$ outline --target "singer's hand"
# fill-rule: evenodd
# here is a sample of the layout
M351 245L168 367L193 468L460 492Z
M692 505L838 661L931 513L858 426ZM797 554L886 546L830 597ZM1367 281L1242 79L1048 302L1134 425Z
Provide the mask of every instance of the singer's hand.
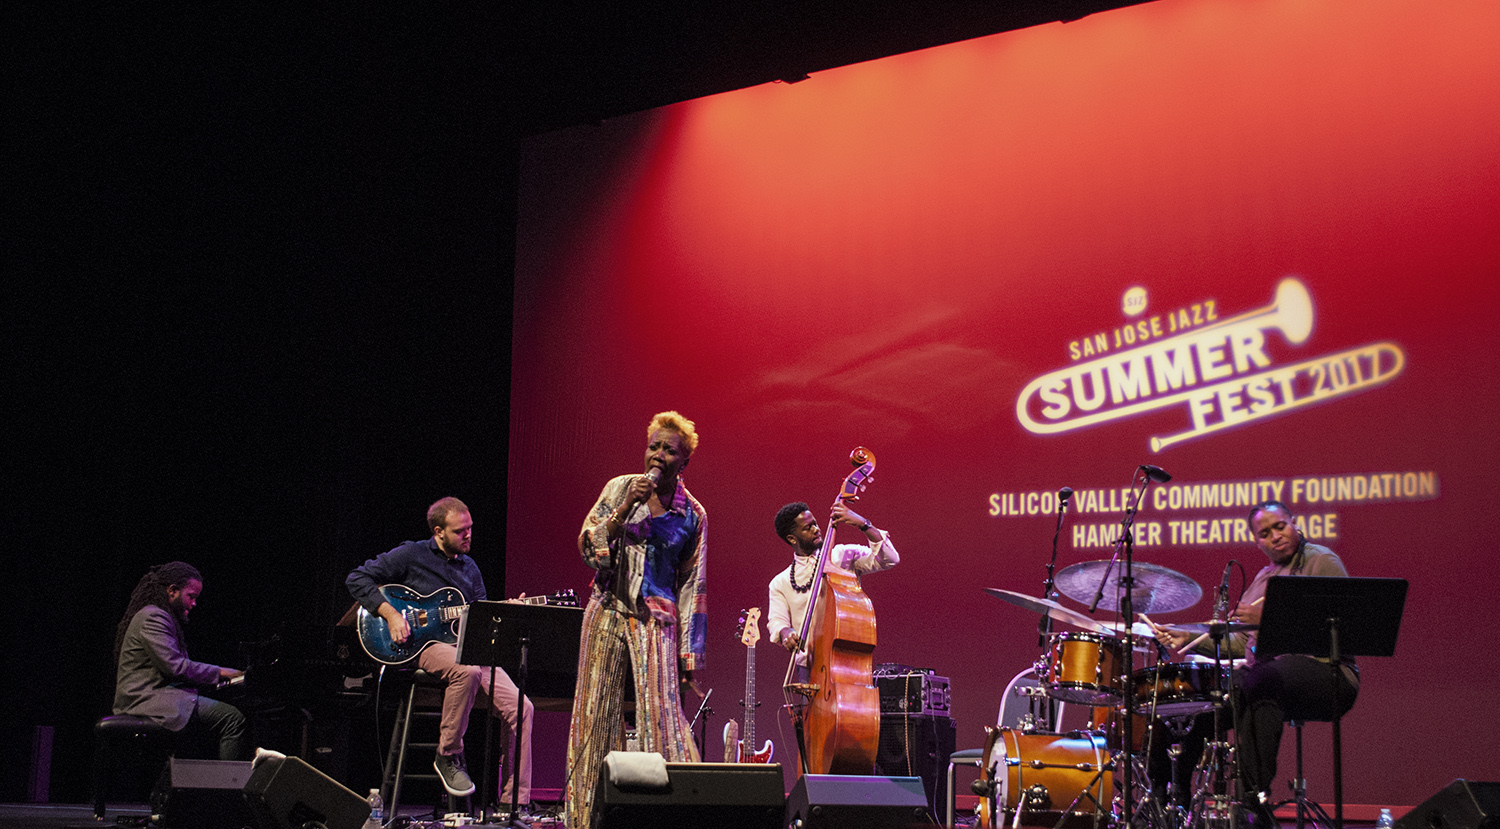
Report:
M641 475L631 481L626 490L626 504L630 505L648 500L654 487L654 483L649 476Z

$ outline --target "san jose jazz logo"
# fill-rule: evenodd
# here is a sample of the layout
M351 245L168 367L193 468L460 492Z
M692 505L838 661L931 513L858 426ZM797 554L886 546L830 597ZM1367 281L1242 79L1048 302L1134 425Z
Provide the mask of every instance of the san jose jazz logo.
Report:
M1019 395L1016 414L1024 428L1036 434L1057 434L1173 407L1183 407L1190 425L1185 431L1149 439L1154 452L1194 438L1371 388L1395 378L1404 368L1405 354L1394 342L1379 342L1286 365L1273 365L1266 333L1277 331L1290 346L1302 345L1312 333L1314 316L1311 297L1301 281L1288 277L1279 284L1271 305L1053 371L1034 379Z

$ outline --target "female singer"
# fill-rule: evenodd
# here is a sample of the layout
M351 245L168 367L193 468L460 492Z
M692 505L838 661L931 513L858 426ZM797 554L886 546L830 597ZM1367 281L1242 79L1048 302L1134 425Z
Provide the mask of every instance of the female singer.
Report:
M584 616L567 760L566 824L572 829L589 828L599 766L607 752L623 747L623 683L627 665L633 670L636 702L635 721L641 751L660 753L668 762L695 762L700 759L682 708L682 687L692 685L693 672L704 663L706 637L706 513L679 478L699 442L692 422L673 410L655 415L648 426L644 475L621 475L608 482L583 523L578 543L584 562L597 571Z

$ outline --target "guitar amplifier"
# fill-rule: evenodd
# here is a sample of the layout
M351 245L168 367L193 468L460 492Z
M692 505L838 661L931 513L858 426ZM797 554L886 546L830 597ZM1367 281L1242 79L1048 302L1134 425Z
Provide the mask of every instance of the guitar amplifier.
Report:
M950 715L950 682L948 678L935 676L931 670L924 670L905 666L881 665L873 672L880 699L880 710L882 715L891 713L945 716Z

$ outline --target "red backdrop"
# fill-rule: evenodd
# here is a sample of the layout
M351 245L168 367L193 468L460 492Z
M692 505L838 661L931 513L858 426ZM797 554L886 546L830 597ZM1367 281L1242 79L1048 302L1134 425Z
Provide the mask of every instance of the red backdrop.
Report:
M1282 494L1358 576L1402 576L1412 583L1396 656L1363 662L1364 689L1344 728L1346 801L1416 804L1452 778L1497 779L1496 640L1490 499L1497 452L1500 222L1500 4L1404 1L1219 3L1163 0L1072 22L1019 31L690 102L535 140L522 163L506 577L513 592L581 587L590 577L573 544L582 517L608 476L640 469L648 416L671 407L698 421L703 440L686 480L710 512L710 668L718 724L736 712L745 660L732 635L741 608L766 604L765 583L791 559L771 527L775 509L791 499L830 504L856 443L877 452L876 481L857 508L893 534L903 565L865 580L880 619L876 660L925 666L952 678L960 747L979 745L1008 679L1038 656L1033 616L982 593L982 586L1039 594L1054 527L1051 505L1027 496L1072 487L1080 494L1061 541L1059 567L1110 556L1097 539L1120 520L1118 495L1139 463L1157 464L1176 476L1143 506L1138 560L1174 568L1211 590L1230 558L1253 574L1266 559L1236 534L1248 495ZM773 726L784 655L761 648L761 730L791 759L790 729ZM1327 726L1309 726L1312 794L1332 799ZM1209 599L1169 619L1207 619Z

